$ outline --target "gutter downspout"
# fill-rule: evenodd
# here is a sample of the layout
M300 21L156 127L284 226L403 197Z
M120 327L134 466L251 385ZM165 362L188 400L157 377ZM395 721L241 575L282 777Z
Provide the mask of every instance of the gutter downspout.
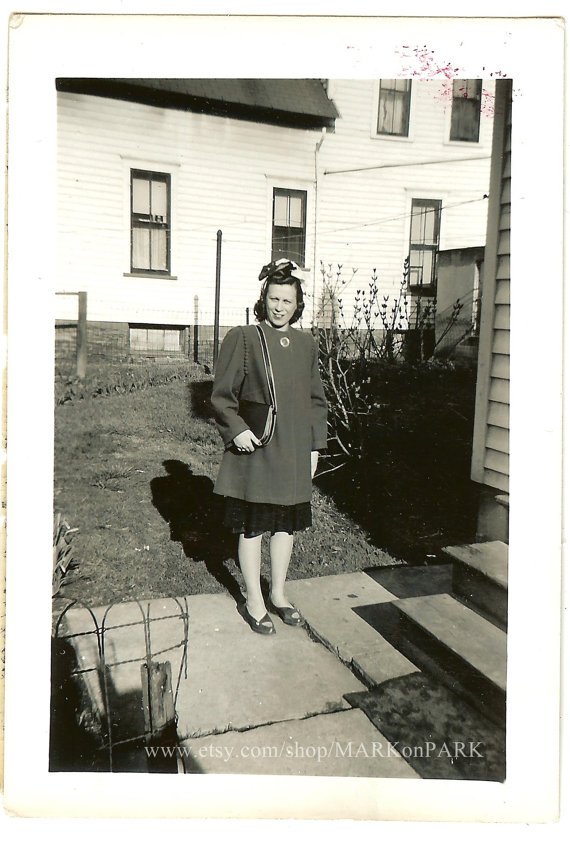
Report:
M318 154L326 135L327 131L327 127L321 127L321 136L319 140L316 144L314 156L314 173L315 195L315 201L314 206L315 210L314 231L313 286L313 290L312 294L313 300L313 313L312 322L314 327L316 312L316 298L317 260L317 231L318 209Z

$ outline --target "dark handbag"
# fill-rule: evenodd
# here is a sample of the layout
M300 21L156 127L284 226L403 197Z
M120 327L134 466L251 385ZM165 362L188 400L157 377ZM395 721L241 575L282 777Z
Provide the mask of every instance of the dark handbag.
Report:
M270 400L270 404L242 399L239 400L238 413L263 446L267 445L273 436L276 424L277 407L275 389L270 357L265 337L261 326L257 324L256 328L259 334Z

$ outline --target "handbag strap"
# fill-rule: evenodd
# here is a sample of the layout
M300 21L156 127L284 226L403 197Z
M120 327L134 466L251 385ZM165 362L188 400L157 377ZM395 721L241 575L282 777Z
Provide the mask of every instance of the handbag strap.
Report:
M265 336L261 325L257 324L256 327L259 335L267 381L271 405L273 407L275 414L277 411L277 404L274 380L271 361Z

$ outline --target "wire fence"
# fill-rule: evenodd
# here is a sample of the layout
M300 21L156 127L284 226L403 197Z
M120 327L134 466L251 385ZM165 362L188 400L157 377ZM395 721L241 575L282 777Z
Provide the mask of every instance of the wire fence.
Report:
M75 317L55 319L55 367L56 377L76 375L83 379L87 371L102 365L116 365L154 362L167 365L174 360L198 364L211 369L214 363L215 329L213 317L209 315L197 314L191 324L128 322L111 322L89 320L86 294L82 292L57 292L59 297L66 300L66 313ZM249 324L253 319L253 311L249 307L245 309L224 310L223 322L218 329L220 342L231 327L241 324Z
M50 770L81 770L81 762L90 758L98 767L94 770L127 771L126 762L140 762L134 770L147 770L148 764L144 757L145 745L176 741L177 728L177 703L182 678L188 678L189 612L187 598L166 598L153 601L133 601L127 606L115 603L96 609L76 600L69 600L57 618L52 637L52 720L50 738ZM65 722L67 715L64 702L70 700L81 704L83 710L75 709L89 728L89 741L76 739L77 749L64 753L74 729ZM69 683L77 684L70 690Z
M199 365L211 371L215 364L217 346L231 327L254 322L253 310L248 307L244 309L224 310L217 338L213 315L196 311L191 324L160 323L160 317L169 318L168 314L157 313L154 323L132 322L116 322L89 320L87 296L84 292L59 292L62 301L66 301L61 313L70 317L57 319L55 325L55 375L57 379L73 377L85 378L87 373L96 371L102 367L153 363L158 367L186 363ZM465 303L461 312L456 314L454 305L443 312L422 317L421 325L432 333L438 354L442 355L457 348L464 340L476 342L479 316L478 303L469 292L473 306ZM408 347L414 343L414 328L418 327L416 299L412 299L402 327L391 330L392 336ZM331 326L331 321L341 330L339 316L324 314L318 310L314 320L314 328L318 330ZM381 328L375 334L384 338L387 330ZM353 335L359 332L353 327Z

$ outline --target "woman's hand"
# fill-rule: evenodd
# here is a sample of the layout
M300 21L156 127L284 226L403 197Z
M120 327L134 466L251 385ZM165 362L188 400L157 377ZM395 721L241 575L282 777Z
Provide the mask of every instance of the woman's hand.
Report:
M311 451L311 478L313 478L316 472L319 456L319 451Z
M248 429L240 433L234 437L233 442L239 453L252 453L257 447L261 447L261 442L257 438L252 431Z

